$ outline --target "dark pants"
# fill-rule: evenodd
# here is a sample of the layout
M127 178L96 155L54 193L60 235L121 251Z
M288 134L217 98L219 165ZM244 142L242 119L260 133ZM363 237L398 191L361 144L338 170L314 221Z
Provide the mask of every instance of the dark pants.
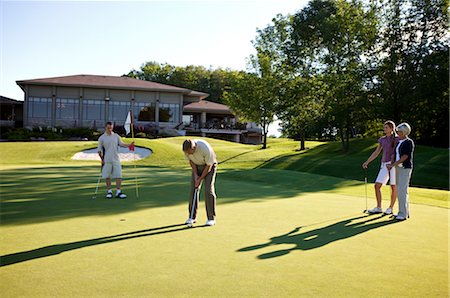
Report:
M207 215L208 220L214 220L216 215L215 211L216 207L215 181L217 170L217 165L215 164L210 171L203 180L198 189L196 194L195 203L195 207L191 216L192 209L192 205L194 200L194 196L195 182L193 173L191 179L191 186L189 202L189 217L195 220L197 216L197 212L199 201L199 193L202 185L205 185L204 195ZM197 166L198 176L201 176L205 166Z

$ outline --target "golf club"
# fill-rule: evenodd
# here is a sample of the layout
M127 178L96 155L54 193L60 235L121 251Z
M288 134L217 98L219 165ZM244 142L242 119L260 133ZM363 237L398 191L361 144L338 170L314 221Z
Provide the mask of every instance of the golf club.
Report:
M368 205L367 190L367 169L365 169L365 199L366 207L364 211L362 212L364 213L368 213Z
M409 201L408 199L406 203L407 207L407 218L410 218L410 212Z
M193 200L191 210L190 216L189 219L193 220L193 214L195 206L197 199L197 188L194 189ZM193 227L193 222L187 224L188 227Z
M97 191L98 193L99 184L101 179L102 173L102 169L103 165L101 168L101 170L99 174L96 188L95 192L92 198L92 199L96 199Z

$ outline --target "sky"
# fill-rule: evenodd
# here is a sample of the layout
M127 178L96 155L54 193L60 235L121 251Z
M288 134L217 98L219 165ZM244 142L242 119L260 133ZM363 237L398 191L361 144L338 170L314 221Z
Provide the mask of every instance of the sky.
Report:
M15 82L21 80L80 74L90 74L120 76L134 69L138 69L146 62L166 63L177 66L200 65L210 68L228 68L236 70L246 70L246 57L255 52L251 43L256 36L256 28L265 28L277 14L292 14L301 9L307 4L307 0L216 1L212 0L194 1L48 1L17 1L0 0L1 43L0 64L0 95L23 101L23 92Z

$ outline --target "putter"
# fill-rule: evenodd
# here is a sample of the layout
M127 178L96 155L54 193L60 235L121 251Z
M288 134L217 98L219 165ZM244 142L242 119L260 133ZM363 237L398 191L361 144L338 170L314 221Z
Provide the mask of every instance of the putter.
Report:
M102 173L102 169L103 165L101 168L101 169L98 179L96 189L94 194L92 198L92 199L96 199L97 194L99 186L99 185L101 178Z
M368 205L367 190L367 169L365 169L365 199L366 207L364 211L362 212L364 213L368 213Z
M188 218L192 219L195 206L197 199L197 188L195 188L194 191L193 197L193 201L191 209L190 217ZM190 223L186 225L189 227L193 227L193 223Z
M407 209L408 215L407 213L407 218L410 218L410 213L409 200L407 200Z

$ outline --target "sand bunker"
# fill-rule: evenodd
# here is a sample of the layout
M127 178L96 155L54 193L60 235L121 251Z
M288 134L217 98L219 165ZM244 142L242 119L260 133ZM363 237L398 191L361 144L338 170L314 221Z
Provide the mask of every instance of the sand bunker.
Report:
M135 146L135 151L134 155L133 152L128 150L128 148L124 148L120 147L119 150L119 157L120 161L128 161L139 160L147 157L153 153L149 149ZM86 150L77 153L71 158L74 160L96 160L100 161L100 157L98 155L97 148Z

